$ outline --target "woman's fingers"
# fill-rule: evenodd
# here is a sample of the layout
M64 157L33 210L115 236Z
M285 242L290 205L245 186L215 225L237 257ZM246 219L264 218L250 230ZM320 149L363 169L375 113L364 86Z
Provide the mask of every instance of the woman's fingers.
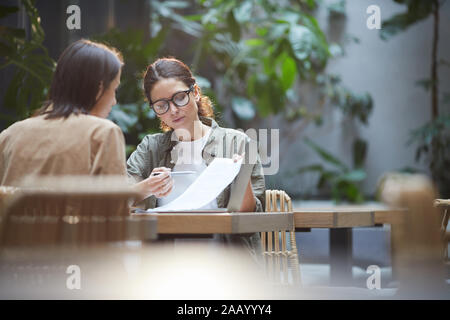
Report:
M170 178L170 174L171 170L168 168L163 167L160 167L153 169L151 173L149 178L151 184L156 184L166 179Z
M164 178L165 179L154 181L156 180L150 181L149 180L150 185L150 189L154 194L157 193L161 193L164 189L168 187L169 183L170 184L173 179L169 176L170 177Z
M161 176L166 175L168 176L162 177L157 176L153 179L152 188L152 193L159 198L167 196L171 191L174 183L173 178L166 172L165 172L161 174Z
M173 178L169 183L165 185L157 195L158 198L162 198L168 195L169 195L173 188Z
M153 169L149 177L142 181L136 184L136 189L141 195L143 199L153 195L160 197L168 195L171 192L173 184L173 179L170 174L171 169L164 167L159 167Z
M152 183L156 183L156 184L161 182L167 179L169 179L171 178L169 173L167 172L162 172L157 174L153 173L152 174L149 178L150 181L152 181Z
M164 167L158 167L153 169L150 175L151 177L153 176L157 176L162 174L166 172L169 173L171 172L171 169Z
M164 167L159 167L153 169L150 175L146 180L146 187L148 195L154 195L158 197L164 196L168 194L171 190L170 186L173 185L173 180L170 175L171 169Z
M240 161L238 160L242 159L245 154L245 153L241 155L237 154L235 154L232 156L232 160L235 162Z
M170 183L163 187L155 193L155 196L159 198L162 198L167 196L168 195L169 195L173 188L173 183Z

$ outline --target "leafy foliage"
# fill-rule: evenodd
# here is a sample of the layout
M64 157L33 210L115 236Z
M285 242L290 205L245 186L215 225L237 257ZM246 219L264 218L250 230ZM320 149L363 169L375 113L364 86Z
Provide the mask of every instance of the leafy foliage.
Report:
M298 170L298 173L311 172L317 172L319 176L317 187L319 189L330 188L332 196L335 202L339 203L343 200L359 203L364 201L364 195L360 190L358 184L362 182L366 177L366 173L362 168L363 160L365 159L366 151L366 145L364 141L356 139L353 145L354 167L350 168L343 162L316 144L308 138L305 138L305 143L318 154L321 159L328 165L327 167L321 164L315 164L303 167ZM331 170L327 168L331 166Z
M362 123L368 125L368 118L372 111L373 107L373 100L369 93L357 94L354 93L343 85L339 76L335 75L324 75L318 77L317 81L322 87L322 94L330 99L331 103L341 110L343 114L356 119Z
M407 5L407 11L403 13L395 15L387 20L383 21L381 30L380 31L380 37L385 40L386 40L400 32L407 30L411 26L416 23L429 17L432 12L433 8L433 1L413 0L394 0L396 3Z
M315 6L315 1L287 1L280 3L274 1L260 0L228 1L218 0L216 1L197 1L194 15L182 15L177 13L177 9L188 7L185 1L174 1L166 2L152 1L152 6L155 10L151 20L158 26L169 25L193 37L194 56L192 65L195 70L201 69L203 61L214 64L216 74L220 75L221 90L228 99L221 103L231 105L237 101L244 102L244 107L232 107L238 119L251 120L251 115L263 117L285 111L289 91L299 79L313 79L317 73L323 70L330 55L326 39L316 20L308 11Z
M423 159L428 163L432 172L435 176L433 177L437 183L442 196L447 197L450 193L450 173L447 169L450 168L450 115L442 116L412 131L408 144L417 143L418 145L416 152L416 161L419 161Z
M31 114L33 110L39 108L45 100L47 91L50 85L53 71L55 67L55 62L49 57L47 49L42 45L44 38L44 32L40 24L40 18L32 0L23 0L21 2L31 25L30 29L30 33L27 37L25 29L13 28L5 26L0 26L0 70L14 65L14 73L6 91L3 102L4 107L12 111L10 115L1 114L2 119L7 121L8 125L16 121L27 117ZM11 7L0 5L0 18L15 13L20 9L17 7Z
M450 161L449 115L443 114L439 115L439 98L438 94L439 82L437 75L438 67L449 67L449 62L443 59L438 61L437 49L439 37L437 33L439 29L438 21L439 11L445 0L432 0L428 1L414 0L394 0L399 3L406 5L406 12L396 15L383 22L382 29L380 33L380 37L386 40L400 32L405 30L414 24L427 18L433 16L434 27L433 30L433 47L431 59L432 71L429 78L421 79L416 81L415 85L421 87L428 92L431 91L431 101L430 108L432 116L431 121L412 131L410 137L409 144L417 143L416 156L416 161L423 159L428 163L433 179L436 182L442 197L450 197L450 176L448 172ZM441 98L442 104L448 104L450 101L448 92L444 92Z

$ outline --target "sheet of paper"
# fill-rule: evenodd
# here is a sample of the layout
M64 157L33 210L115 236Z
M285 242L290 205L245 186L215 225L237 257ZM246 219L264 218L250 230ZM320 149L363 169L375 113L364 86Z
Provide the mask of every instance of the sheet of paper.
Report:
M225 158L215 158L210 164L192 184L187 188L185 192L171 202L163 206L153 209L148 209L147 212L168 211L172 211L193 210L201 208L213 200L232 182L239 172L241 167L242 159L236 162L231 159Z

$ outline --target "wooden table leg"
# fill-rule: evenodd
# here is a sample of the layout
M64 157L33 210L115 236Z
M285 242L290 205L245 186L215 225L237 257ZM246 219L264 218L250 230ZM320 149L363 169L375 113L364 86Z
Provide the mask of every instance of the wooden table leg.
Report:
M390 247L391 271L391 280L393 281L397 281L398 273L398 264L396 252L396 239L397 235L396 234L397 228L394 224L390 224Z
M352 228L332 228L330 231L329 243L330 253L330 285L335 286L351 286L353 278L352 273Z

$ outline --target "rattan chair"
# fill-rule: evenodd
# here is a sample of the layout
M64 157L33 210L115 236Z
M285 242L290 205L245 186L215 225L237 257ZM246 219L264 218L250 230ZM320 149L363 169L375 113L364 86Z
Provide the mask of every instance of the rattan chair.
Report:
M9 200L16 192L20 191L20 189L16 187L10 186L0 186L0 210L4 209L6 206Z
M20 189L16 187L10 186L0 186L0 232L2 225L2 221L4 221L5 210L11 200L14 196Z
M448 262L448 244L450 240L450 234L447 230L449 220L450 212L450 199L436 199L434 202L434 206L440 208L443 212L441 222L441 235L443 242L444 247L443 252L444 259L447 264Z
M291 230L283 230L271 232L262 232L261 237L263 252L265 269L272 281L276 283L297 285L301 284L301 276L297 249L295 235L295 229ZM292 205L290 197L284 191L276 190L266 190L266 212L292 212Z
M68 244L79 245L89 245L112 241L139 240L150 240L149 227L151 218L130 216L129 203L136 197L136 193L129 189L120 178L114 177L101 178L95 177L65 177L42 178L24 183L28 187L22 187L19 192L15 192L4 208L0 228L0 244L4 246L23 246Z

